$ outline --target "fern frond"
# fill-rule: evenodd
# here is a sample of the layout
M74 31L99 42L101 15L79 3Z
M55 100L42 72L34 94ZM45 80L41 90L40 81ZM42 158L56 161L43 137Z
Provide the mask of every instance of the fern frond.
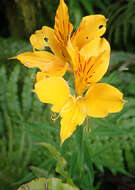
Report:
M10 75L8 83L7 95L7 99L8 109L11 115L16 117L17 115L18 117L21 111L19 99L18 94L19 89L18 86L17 82L19 78L20 70L20 65L16 65Z
M5 65L1 66L0 71L0 109L5 110L7 106L7 101L6 103L7 95L7 74L5 66L3 66Z
M24 78L24 82L21 96L22 104L22 110L24 118L28 118L30 115L30 113L32 105L32 101L33 97L32 98L33 94L32 90L33 86L33 83L30 77L31 76L27 76Z

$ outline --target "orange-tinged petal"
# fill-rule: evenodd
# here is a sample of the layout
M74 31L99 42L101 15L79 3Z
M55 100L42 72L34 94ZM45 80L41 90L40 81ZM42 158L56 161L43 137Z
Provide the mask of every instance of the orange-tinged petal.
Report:
M85 58L79 54L78 54L76 58L76 62L77 68L74 72L75 84L75 90L77 95L82 95L85 90L89 87L91 83L87 80L92 76L88 73L90 72L92 68L91 63L91 58L90 58L87 60L85 60Z
M70 57L70 62L71 66L74 71L77 69L77 60L78 52L77 48L74 47L71 42L69 38L67 45L67 47L66 48L68 53Z
M52 110L52 111L56 112L60 112L60 111L65 103L66 103L69 98L70 92L69 86L68 85L64 79L60 77L49 77L42 80L41 80L35 84L35 88L34 91L37 95L39 98L41 102L45 103L49 103L53 105Z
M75 86L77 94L81 95L91 84L91 83L95 83L99 81L103 76L106 72L108 68L109 64L110 56L110 46L108 42L103 38L104 39L96 40L94 40L88 44L91 44L92 42L92 46L94 44L96 45L89 48L91 50L91 54L90 56L90 52L86 50L86 56L82 55L78 55L78 59L76 59L77 68L75 72ZM88 53L90 57L88 58L86 57L88 57L87 53ZM97 48L97 53L96 51ZM96 43L94 42L96 41ZM95 46L95 50L94 48Z
M42 72L46 73L47 76L63 76L65 73L68 67L68 64L64 62L56 56L48 52L44 51L37 51L35 52L27 52L20 54L15 57L13 58L15 58L22 62L25 66L29 68L33 68L35 67L40 68Z
M69 22L69 18L68 9L64 1L65 0L60 0L60 3L57 10L55 20L55 25L54 27L56 36L60 43L64 46L66 45L69 38L72 32L73 28L72 24Z
M109 52L105 52L103 53L93 60L94 64L91 64L91 68L89 74L88 83L92 83L95 82L93 83L97 82L103 77L107 70L109 65L110 56L111 55L107 53ZM92 63L92 60L91 61Z
M49 48L53 53L61 58L63 58L61 50L59 46L59 43L55 36L54 31L52 28L45 26L43 26L41 30L37 30L35 33L30 36L30 41L34 49L42 50L46 50L44 49Z
M102 36L105 32L106 28L106 23L107 19L102 15L91 15L89 16L83 17L83 18L78 29L73 35L71 40L75 47L76 46L77 46L79 50L85 45L89 42L95 38Z
M91 59L89 63L86 67L87 73L87 79L88 83L98 82L104 75L106 72L108 68L110 59L110 46L108 42L106 41L108 40L102 39L103 41L101 42L103 42L99 49L99 55L95 57L89 58Z
M87 112L88 116L95 117L106 117L109 113L113 113L121 111L121 108L122 110L124 104L123 95L118 89L108 84L101 83L97 83L90 87L90 88L86 94L86 95L84 98L84 102Z
M81 103L81 99L77 99L73 97L72 96L62 109L61 114L62 119L61 120L61 133L60 131L61 144L68 138L70 137L75 130L77 126L77 125L81 125L83 123L86 116L86 114L83 110L82 104Z

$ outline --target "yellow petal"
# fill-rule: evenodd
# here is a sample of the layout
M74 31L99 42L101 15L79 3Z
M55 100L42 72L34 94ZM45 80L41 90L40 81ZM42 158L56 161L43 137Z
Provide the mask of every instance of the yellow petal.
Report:
M70 98L70 99L65 105L62 109L61 114L62 119L61 120L61 133L60 131L61 144L68 138L70 137L75 130L77 126L77 125L81 125L83 123L86 116L86 114L83 110L82 103L81 104L81 99L77 99L73 97Z
M44 50L49 47L52 52L56 55L61 58L63 58L61 50L59 46L59 43L55 36L54 31L52 28L45 26L43 26L41 30L37 30L35 33L30 36L30 41L34 49L43 50Z
M92 84L90 83L95 83L99 81L103 76L106 72L108 68L109 64L110 56L110 46L108 42L103 38L102 40L101 37L99 41L99 39L94 40L89 43L89 47L87 47L89 51L86 50L86 57L83 51L83 55L78 55L79 57L78 59L76 58L76 62L77 68L75 72L75 86L77 94L80 95ZM87 56L89 55L90 57ZM95 43L95 47L94 45ZM78 60L78 63L77 61Z
M64 62L56 56L48 52L44 51L38 51L34 52L27 52L20 54L15 57L13 58L15 58L22 62L25 66L29 68L33 68L35 67L40 68L41 71L45 73L46 73L47 76L63 76L65 73L68 67L68 64Z
M47 77L46 74L47 73L41 72L37 72L36 75L36 82L40 82L38 81L45 79Z
M64 79L60 77L49 77L42 80L41 80L35 84L35 88L34 91L37 95L39 97L40 101L44 103L48 103L53 104L52 111L56 112L60 112L61 109L68 99L70 94L70 90L68 85Z
M105 44L104 42L104 51L101 52L97 57L93 57L91 60L91 67L88 78L88 82L90 83L97 82L103 77L107 70L109 65L110 57L110 47L109 43L105 40L104 39Z
M110 53L110 46L108 42L105 38L99 38L101 37L97 38L96 38L92 40L84 46L82 48L81 47L80 54L85 57L85 59L87 59L93 56L95 57L99 55L105 51L109 51Z
M94 117L105 117L110 113L120 112L123 107L124 103L123 98L123 94L116 88L110 85L102 83L97 83L90 88L86 94L86 95L84 98L84 103L86 107L87 113L89 116Z
M72 44L70 39L69 39L67 44L66 49L70 57L70 62L71 66L74 71L77 69L77 60L78 52L77 48L75 48Z
M85 45L89 42L95 38L102 36L105 32L106 28L106 23L107 19L102 15L89 15L91 16L87 16L83 18L78 29L73 35L71 40L75 47L76 46L77 46L79 50Z
M68 9L64 1L65 0L60 0L60 3L57 10L55 20L55 24L54 29L55 27L55 33L57 38L61 44L63 44L64 47L66 45L69 38L72 32L73 28L72 24L69 22L69 18Z

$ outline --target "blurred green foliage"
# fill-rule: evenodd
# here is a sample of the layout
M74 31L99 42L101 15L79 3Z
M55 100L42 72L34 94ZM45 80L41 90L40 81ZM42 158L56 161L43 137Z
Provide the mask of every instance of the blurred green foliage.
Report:
M135 0L118 0L120 1L114 0L65 0L66 4L67 4L69 9L70 19L73 24L75 29L77 28L80 22L82 17L91 14L103 14L109 19L108 22L107 31L106 35L110 42L113 49L122 49L134 52L135 48L134 46L135 40L135 10L134 12L135 6ZM33 31L40 28L44 25L47 25L53 27L54 23L54 19L56 10L60 0L55 1L51 0L10 0L8 1L2 0L1 8L2 14L2 18L0 22L2 26L2 29L0 35L6 36L7 31L9 31L9 35L16 37L24 38L28 38ZM4 24L6 20L7 24Z

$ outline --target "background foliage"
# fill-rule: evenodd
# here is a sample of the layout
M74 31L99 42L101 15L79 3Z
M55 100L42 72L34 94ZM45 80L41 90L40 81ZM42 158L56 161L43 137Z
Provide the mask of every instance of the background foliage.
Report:
M72 23L74 24L75 28L78 26L82 17L89 14L104 14L108 19L108 30L106 34L107 38L110 40L111 44L114 49L122 49L134 52L135 48L134 46L135 40L135 10L134 12L135 6L135 0L101 0L103 1L97 0L66 0L67 5L68 5ZM34 30L39 28L43 25L54 26L54 20L55 12L59 2L59 0L55 1L51 0L37 0L39 1L33 0L2 0L0 9L1 13L0 22L3 27L0 32L0 35L5 36L11 35L16 37L27 38Z
M108 29L106 36L110 41L113 50L111 56L111 61L109 71L102 81L115 85L123 92L127 102L122 112L115 114L103 119L90 119L88 127L80 128L60 147L59 132L59 119L54 123L51 119L51 113L48 105L40 103L36 96L32 91L36 70L26 68L18 62L14 60L8 60L8 58L25 51L31 50L31 46L27 40L29 36L34 30L39 28L43 25L53 26L54 22L54 17L58 1L48 0L11 0L7 1L3 0L0 7L1 12L0 23L1 23L0 38L0 186L5 190L9 189L13 190L22 184L36 177L57 177L70 184L74 183L81 190L98 189L102 186L101 174L110 170L115 175L119 173L131 176L135 170L135 92L134 88L135 84L135 48L134 44L135 40L135 14L134 10L135 6L135 1L129 0L130 1L122 0L118 1L104 0L71 0L67 1L72 22L76 28L80 21L82 16L98 13L103 14L109 19L108 24ZM45 142L50 144L39 145L38 142Z

